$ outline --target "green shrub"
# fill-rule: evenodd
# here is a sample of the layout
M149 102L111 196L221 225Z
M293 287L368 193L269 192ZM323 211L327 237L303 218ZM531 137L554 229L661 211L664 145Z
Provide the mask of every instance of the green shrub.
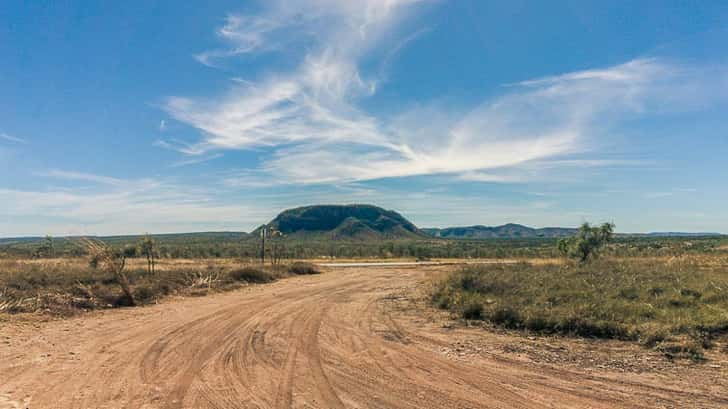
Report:
M510 328L516 328L520 327L522 323L522 319L519 313L515 310L509 307L502 307L495 310L490 317L490 319L493 323L504 326Z
M483 319L483 305L476 300L469 300L463 307L461 314L462 318L469 320L478 320Z
M586 262L595 257L603 247L613 240L614 234L614 224L610 223L605 223L597 227L593 227L588 223L584 223L579 229L575 236L559 240L557 246L560 252L565 256L578 259L581 263Z

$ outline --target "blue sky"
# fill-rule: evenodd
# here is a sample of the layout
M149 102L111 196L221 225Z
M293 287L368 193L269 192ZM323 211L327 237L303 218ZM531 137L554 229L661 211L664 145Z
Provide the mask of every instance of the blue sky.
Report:
M10 0L0 8L0 236L250 230L287 207L319 203L371 203L398 210L422 227L518 222L534 226L574 226L583 221L614 221L622 232L678 231L728 231L726 176L728 172L728 3L721 1L570 1L294 0L194 2L160 1L91 2Z

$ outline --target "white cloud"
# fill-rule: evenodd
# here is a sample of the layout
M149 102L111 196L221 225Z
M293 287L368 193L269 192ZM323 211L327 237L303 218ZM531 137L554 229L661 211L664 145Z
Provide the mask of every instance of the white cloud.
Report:
M379 122L363 113L353 105L355 99L372 94L376 90L377 80L363 77L357 64L359 59L389 30L411 0L373 0L358 2L320 1L276 1L269 3L263 16L231 16L218 34L237 44L234 53L247 52L278 46L287 42L284 38L309 38L312 43L308 52L303 55L297 68L291 72L271 73L256 83L240 82L223 98L215 98L205 101L174 97L168 99L165 108L175 119L190 124L204 132L206 139L183 152L197 155L211 149L245 149L257 146L272 146L309 141L355 142L359 144L389 146L389 141L379 130Z
M271 217L272 209L260 208L238 203L232 204L219 202L209 190L152 179L126 180L69 171L51 171L47 175L74 180L88 181L101 184L92 190L83 187L61 188L52 188L45 190L0 189L0 199L3 203L3 212L0 216L0 228L4 235L36 235L42 233L58 235L128 234L137 234L145 231L164 232L179 232L217 229L222 230L235 230L247 228Z
M28 142L24 139L5 133L0 133L0 139L15 143L26 143Z
M213 155L191 157L192 158L175 162L170 165L170 167L179 167L197 164L202 163L216 159L221 157L223 154L211 154Z
M105 176L92 174L73 171L69 171L54 169L42 172L38 172L39 176L77 181L84 181L108 185L115 186L120 186L126 184L126 181L116 178Z
M669 197L673 196L676 192L647 192L649 193L645 193L644 197L648 199L656 199Z
M469 181L481 182L496 183L516 183L525 181L526 180L518 176L510 175L504 175L489 173L478 171L468 171L458 175L458 180Z
M664 191L647 192L643 194L644 198L649 199L659 199L679 195L694 194L698 190L693 188L674 188Z
M200 53L194 56L200 63L213 67L216 67L216 61L222 58L248 53L255 51L259 51L264 47L271 48L270 44L265 41L266 37L280 27L281 23L270 19L259 17L251 16L227 15L226 24L217 31L218 36L232 45L233 48L208 51Z
M653 103L652 84L664 81L671 71L669 65L651 61L634 61L627 64L587 75L578 73L530 82L464 113L448 112L431 107L421 107L407 112L392 122L387 130L380 133L385 142L373 147L363 147L359 144L309 143L279 149L264 167L279 177L305 183L315 183L435 174L462 173L461 179L476 181L516 181L516 176L500 176L492 172L477 172L484 170L502 170L517 167L528 169L535 162L543 163L555 159L554 165L567 166L575 164L579 166L614 165L613 161L562 160L557 158L589 151L592 140L607 126L617 121L620 116L640 112L648 103Z
M172 138L165 140L158 140L153 143L153 145L166 149L177 151L189 155L199 155L203 153L208 150L203 144L197 143L191 143L174 138Z
M664 220L674 220L649 214L650 219L627 224L628 217L619 213L609 204L602 206L592 196L602 188L574 191L555 189L550 184L538 184L548 191L544 194L531 194L526 190L511 186L505 187L514 195L486 194L481 192L497 192L502 187L490 186L479 187L481 193L460 191L448 178L432 178L423 189L420 181L404 186L365 182L280 188L266 171L233 170L207 175L183 183L167 179L126 179L59 170L44 173L75 182L90 182L42 189L0 188L0 200L3 204L3 211L0 215L0 233L5 236L52 234L57 235L127 234L221 230L250 230L273 217L283 209L314 203L370 203L398 211L420 226L444 226L517 222L535 226L555 225L572 226L583 220L615 220L622 231L675 230L710 230L707 222L693 225L686 219L679 226L664 227ZM677 187L663 190L687 198L694 188ZM622 193L631 200L647 200L639 190ZM715 201L715 209L704 205L694 210L710 214L712 210L720 208L723 199ZM584 209L572 206L582 199L597 206ZM720 220L712 220L712 230L725 230ZM600 162L587 161L586 165L596 165ZM658 206L655 211L668 212ZM537 168L540 164L529 164Z
M671 70L660 64L657 59L637 59L615 67L604 69L585 70L571 73L532 80L523 81L516 85L531 86L550 86L557 85L561 83L572 83L580 81L605 81L611 83L639 84L644 82L652 77L660 77L666 74L669 74Z
M212 150L265 148L260 170L289 183L340 183L383 178L438 174L459 174L461 179L490 182L516 180L514 176L499 176L494 170L508 169L539 161L558 160L593 150L595 145L604 144L608 130L623 119L660 111L685 109L711 90L708 81L700 79L705 73L657 59L638 59L611 67L576 72L525 81L503 88L504 94L467 109L452 109L433 103L411 108L392 118L372 115L361 108L361 100L373 96L384 85L382 72L364 73L362 60L380 59L382 66L420 31L395 41L401 21L417 10L418 0L368 0L357 2L326 0L279 0L268 3L259 15L231 16L217 34L233 45L230 50L208 54L205 59L271 50L303 51L297 66L289 71L270 70L257 81L239 80L224 96L205 99L169 97L164 108L175 119L201 130L202 139L192 144L163 143L188 155L199 155ZM298 41L308 45L291 50L285 48Z
M486 171L477 170L464 172L457 175L456 180L493 183L506 183L510 184L519 183L544 182L572 182L586 181L593 178L595 170L634 168L644 169L653 165L653 162L644 160L587 159L546 159L523 162L515 166L493 169Z

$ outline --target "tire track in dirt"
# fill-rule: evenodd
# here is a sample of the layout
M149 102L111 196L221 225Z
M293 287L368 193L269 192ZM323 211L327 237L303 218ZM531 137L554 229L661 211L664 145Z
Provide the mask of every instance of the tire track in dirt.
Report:
M728 407L728 399L695 379L670 379L669 387L648 376L583 373L578 370L536 366L499 356L476 356L467 361L451 359L437 351L462 334L419 325L399 313L385 300L412 289L436 267L425 269L393 267L385 268L347 268L316 276L296 277L268 285L202 298L177 300L150 307L107 312L48 323L33 331L7 324L2 330L18 336L11 345L0 348L0 409L15 407L21 402L32 402L33 408L416 408L543 408Z

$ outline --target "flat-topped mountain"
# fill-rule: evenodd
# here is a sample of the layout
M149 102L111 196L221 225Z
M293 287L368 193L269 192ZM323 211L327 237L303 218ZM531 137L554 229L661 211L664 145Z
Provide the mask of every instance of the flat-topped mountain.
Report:
M301 207L283 211L267 225L288 236L315 236L321 238L362 240L383 239L418 238L427 237L415 225L395 211L387 210L376 206L356 204L352 205L318 205Z
M533 228L517 224L510 223L500 226L484 226L480 225L464 227L436 228L426 228L421 230L434 237L447 238L477 239L486 238L537 238L541 237L548 238L554 238L571 236L576 233L576 229L570 228L546 227L548 228Z

